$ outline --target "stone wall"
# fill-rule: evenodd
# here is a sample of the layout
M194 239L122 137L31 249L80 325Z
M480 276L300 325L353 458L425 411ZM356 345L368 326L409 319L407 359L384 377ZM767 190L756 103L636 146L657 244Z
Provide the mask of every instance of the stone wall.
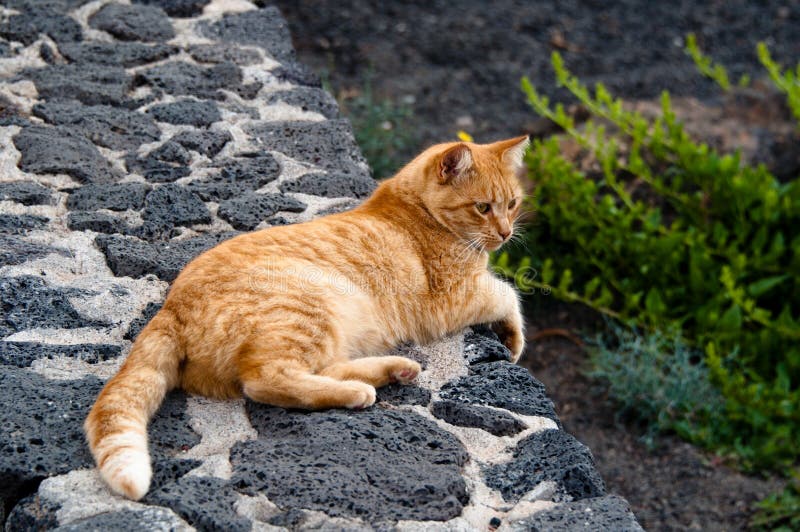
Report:
M549 529L639 529L624 500L607 494L588 449L564 432L542 385L525 370L508 362L508 352L487 329L474 328L424 348L403 345L397 349L425 365L418 386L384 388L375 407L362 411L293 412L241 400L222 402L172 392L149 427L155 474L151 492L136 504L110 494L96 475L80 426L103 381L115 372L139 330L159 308L171 280L192 257L237 232L299 221L352 207L375 187L348 125L314 74L296 62L286 24L276 9L238 0L139 0L133 3L77 0L6 0L0 11L0 393L0 513L7 530L52 529L258 530L316 528L424 530Z

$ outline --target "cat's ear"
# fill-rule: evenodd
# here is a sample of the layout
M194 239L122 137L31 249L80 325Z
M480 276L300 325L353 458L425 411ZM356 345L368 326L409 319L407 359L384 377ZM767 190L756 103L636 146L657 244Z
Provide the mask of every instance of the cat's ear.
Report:
M496 152L499 153L502 160L515 171L518 171L524 167L524 156L530 144L528 135L502 141L495 143Z
M473 159L472 152L466 144L459 143L445 151L440 157L438 168L438 179L440 184L452 184L457 182L466 176L471 170L473 166Z

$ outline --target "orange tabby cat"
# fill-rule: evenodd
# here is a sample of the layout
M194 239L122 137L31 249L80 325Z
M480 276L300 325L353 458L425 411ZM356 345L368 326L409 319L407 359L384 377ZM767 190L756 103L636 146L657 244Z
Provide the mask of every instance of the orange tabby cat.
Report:
M394 382L409 383L420 373L419 363L399 356L377 356L405 340L424 344L473 324L492 323L517 361L523 349L522 319L516 291L487 271L488 250L494 250L510 239L523 194L517 177L529 139L522 137L490 144L451 143L432 146L381 186L356 209L296 225L275 227L235 237L193 259L174 282L162 308L139 335L121 369L104 387L84 424L88 441L103 478L114 491L137 500L147 493L152 475L145 427L168 391L179 386L188 392L218 398L246 397L276 406L307 409L366 408L375 402L375 388Z

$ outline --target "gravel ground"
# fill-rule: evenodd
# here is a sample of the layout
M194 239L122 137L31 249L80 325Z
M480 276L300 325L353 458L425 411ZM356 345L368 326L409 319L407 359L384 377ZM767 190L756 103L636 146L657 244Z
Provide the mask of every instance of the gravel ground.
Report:
M550 62L551 51L560 50L568 67L586 82L602 81L617 94L630 98L656 97L665 88L678 95L708 96L716 93L713 83L701 77L681 46L686 33L696 32L700 47L728 67L734 80L744 73L761 73L755 50L757 42L765 39L777 60L789 63L800 57L800 4L797 0L749 2L745 0L651 2L643 0L604 2L598 0L529 2L509 0L482 2L471 0L437 0L394 2L359 0L343 3L306 0L277 0L277 4L288 19L301 60L321 72L327 72L333 87L341 91L362 88L365 76L371 72L376 93L398 100L412 100L419 145L409 146L405 156L412 156L421 146L453 137L458 129L465 129L481 141L537 131L541 126L519 89L520 76L527 75L547 94L565 96L555 88Z

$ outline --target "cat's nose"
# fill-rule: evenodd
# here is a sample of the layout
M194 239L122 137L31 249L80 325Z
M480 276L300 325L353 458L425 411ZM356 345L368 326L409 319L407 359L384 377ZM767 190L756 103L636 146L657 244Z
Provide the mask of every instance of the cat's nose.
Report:
M499 235L504 241L508 239L511 234L511 230L509 229L502 229L497 231Z

